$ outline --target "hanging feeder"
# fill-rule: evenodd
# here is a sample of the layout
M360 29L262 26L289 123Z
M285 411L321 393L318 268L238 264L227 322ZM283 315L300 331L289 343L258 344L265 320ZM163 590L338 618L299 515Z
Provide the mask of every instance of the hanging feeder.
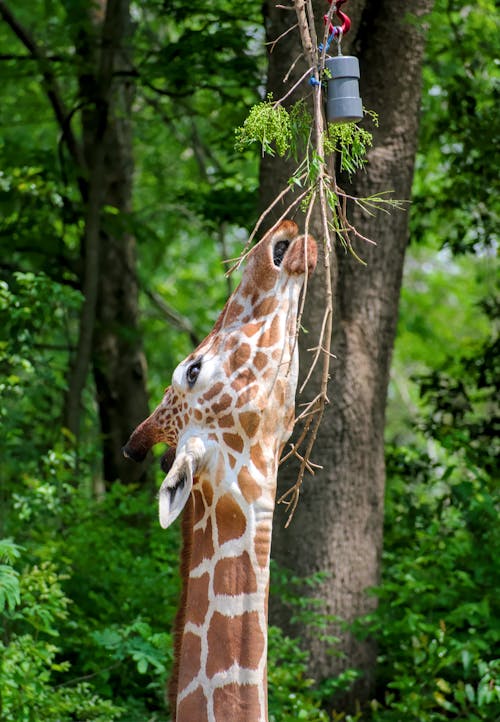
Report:
M327 89L327 122L338 123L359 122L363 117L362 99L359 94L359 81L360 75L358 59L354 56L346 56L341 55L326 60L325 66L328 72Z
M328 45L336 37L339 48L339 53L336 57L328 58L325 64L327 79L327 121L338 124L343 123L362 121L363 115L362 99L359 94L359 83L360 73L358 59L354 56L345 56L341 54L340 41L343 35L349 31L351 23L347 15L341 11L340 6L347 0L337 0L335 13L343 23L338 27L330 23ZM329 16L324 16L326 22ZM327 0L330 4L334 0Z

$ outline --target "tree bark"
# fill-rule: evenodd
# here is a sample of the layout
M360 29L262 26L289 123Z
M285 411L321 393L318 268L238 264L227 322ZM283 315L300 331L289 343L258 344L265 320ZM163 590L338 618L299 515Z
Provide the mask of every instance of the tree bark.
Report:
M126 73L130 40L129 0L113 0L94 8L93 23L86 26L90 29L79 40L84 71L80 76L80 94L86 105L82 118L83 149L89 176L89 194L87 205L90 210L93 184L99 190L99 203L87 225L93 220L96 232L90 240L85 234L84 255L87 266L89 257L94 257L94 275L85 274L85 282L92 292L85 295L85 306L93 299L93 316L82 317L80 338L91 329L91 356L99 413L103 450L103 477L107 485L118 479L125 483L136 482L144 475L144 467L128 463L120 450L132 430L149 413L146 386L146 368L138 325L138 294L135 240L126 227L126 219L131 210L133 168L131 110L133 95L132 75ZM71 404L80 406L81 389ZM88 73L89 66L94 72Z
M119 216L105 215L101 224L100 243L100 267L96 321L94 334L93 365L102 435L104 481L109 484L119 478L124 484L138 482L144 475L144 465L133 464L123 456L121 448L131 432L149 413L146 386L146 363L142 348L142 339L138 326L138 287L135 237L127 230L127 217L131 210L133 174L133 141L131 115L134 90L131 74L127 74L130 33L129 1L118 2L116 24L122 24L115 49L114 74L111 98L111 109L103 145L104 159L104 186L103 207L111 207L119 212ZM119 219L118 228L113 228L113 222Z
M318 589L303 588L305 593L322 599L322 612L350 622L373 609L376 600L365 591L380 581L385 473L384 462L384 421L391 355L395 336L404 256L408 238L408 212L394 211L369 217L354 205L348 217L362 234L376 241L376 246L357 241L355 250L367 263L366 268L337 243L334 254L332 276L335 299L332 346L334 358L328 405L313 452L313 461L324 466L313 478L306 478L296 513L289 529L284 529L284 510L277 508L272 557L303 577L321 571L329 575ZM347 11L353 21L353 31L343 39L343 52L357 54L361 68L361 92L364 106L379 113L380 127L374 130L374 141L366 171L357 175L350 187L342 177L338 184L354 196L363 197L391 189L396 199L409 199L417 141L424 37L422 25L407 19L430 12L433 0L384 0L379 3L353 2ZM353 667L363 672L349 693L333 702L338 709L351 710L369 700L374 691L376 648L373 640L358 640L340 625L332 624L329 631L340 638L335 653L306 626L292 628L289 623L290 613L278 599L273 601L270 618L290 632L299 634L310 651L310 672L318 682ZM282 80L290 64L300 53L297 33L290 32L277 44L269 59L268 89L277 98L284 94ZM285 184L291 170L288 162L264 158L261 165L261 207L266 207ZM318 335L324 306L320 273L311 278L302 325L308 329L307 345L313 346ZM267 40L273 40L295 21L295 17L267 2ZM298 469L290 463L281 470L278 494L293 485ZM318 373L304 393L311 399L319 389ZM304 376L311 361L311 355L301 350L301 371ZM313 216L311 231L321 241L321 221ZM326 11L324 3L314 2L315 14L320 21ZM298 63L290 79L290 85L304 72L305 66ZM303 96L312 92L306 81L298 91ZM277 207L274 219L283 209Z

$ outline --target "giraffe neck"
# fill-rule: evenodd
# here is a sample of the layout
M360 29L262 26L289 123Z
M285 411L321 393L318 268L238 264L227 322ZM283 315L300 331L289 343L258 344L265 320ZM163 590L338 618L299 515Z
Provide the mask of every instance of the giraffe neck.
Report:
M274 484L256 499L251 480L244 469L239 471L239 485L221 484L214 489L207 483L197 481L183 526L186 560L184 564L183 593L177 622L176 645L176 665L170 697L176 698L176 722L267 722L267 629L270 551L274 500Z

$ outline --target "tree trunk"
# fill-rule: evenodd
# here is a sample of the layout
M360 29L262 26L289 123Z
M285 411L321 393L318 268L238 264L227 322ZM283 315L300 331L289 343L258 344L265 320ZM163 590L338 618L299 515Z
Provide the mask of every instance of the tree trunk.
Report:
M333 341L334 360L327 408L313 452L313 461L324 466L313 478L306 478L291 527L284 529L284 510L277 508L272 557L304 577L323 570L328 576L318 589L304 588L304 593L323 599L322 611L349 622L372 610L376 600L365 591L379 582L382 541L384 486L384 419L391 355L394 342L404 256L408 238L408 213L396 210L369 217L356 206L351 208L349 218L361 233L377 242L377 246L357 242L355 250L367 263L366 268L337 243L334 256L332 279L335 297ZM374 141L366 171L357 175L349 189L344 178L338 183L352 195L363 197L391 189L398 200L410 197L418 130L421 70L424 40L421 24L409 21L408 15L422 15L431 10L432 0L384 0L379 3L355 2L347 11L353 21L353 29L343 42L343 53L356 53L361 65L361 92L364 106L379 113L380 127L374 130ZM335 647L338 656L306 626L299 629L289 627L290 612L276 599L271 610L271 619L293 633L298 633L311 653L309 670L317 682L352 667L363 672L350 693L334 702L336 707L352 710L357 702L364 703L373 695L376 649L372 640L360 641L336 624L329 630L341 639ZM300 54L298 34L290 31L270 54L268 88L277 100L284 93L282 79L293 59ZM291 168L288 163L264 157L261 167L261 204L265 208L285 184ZM310 283L303 322L310 346L318 336L324 305L320 273L315 275ZM295 17L276 8L274 3L268 2L267 40L273 40L295 21ZM280 491L285 491L296 479L297 468L291 463L280 472ZM304 393L312 399L321 382L316 376ZM312 356L301 350L301 375L306 372ZM321 241L320 218L312 218L311 232ZM320 21L326 10L323 2L314 2L316 16ZM290 80L291 85L306 70L298 63ZM312 91L305 81L298 91L303 97Z
M134 90L132 82L125 74L115 76L112 92L112 111L108 118L107 132L104 141L104 192L103 205L119 210L119 216L106 214L101 225L99 287L94 342L93 365L102 435L104 481L109 484L119 478L123 483L137 482L144 474L144 465L137 465L124 458L121 449L131 432L149 413L146 386L146 363L142 348L142 339L138 326L138 292L135 238L127 229L127 215L131 210L133 171L131 110ZM115 64L115 73L128 70L127 57L129 20L127 7L124 28ZM118 228L112 226L115 219L119 219Z
M131 110L133 95L132 75L127 75L130 35L129 0L114 0L95 7L92 25L87 26L90 31L79 38L84 71L80 77L81 98L87 103L82 115L83 149L89 176L89 187L97 186L99 190L99 204L94 217L97 235L92 246L85 235L84 257L97 254L93 277L84 276L94 299L94 316L88 322L92 329L91 354L100 420L103 449L103 478L108 484L118 479L125 483L136 482L144 473L144 468L127 462L120 450L131 431L148 413L145 364L138 327L138 292L135 247L135 240L126 227L126 218L130 211L133 173ZM86 329L82 325L80 337ZM95 69L88 74L88 67Z

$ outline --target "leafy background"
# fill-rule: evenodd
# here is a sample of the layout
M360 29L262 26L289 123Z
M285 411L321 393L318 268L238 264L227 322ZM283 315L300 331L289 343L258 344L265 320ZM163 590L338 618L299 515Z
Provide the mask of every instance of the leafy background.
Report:
M498 449L498 192L494 148L498 146L498 18L492 0L480 0L474 6L439 0L429 23L419 148L411 213L411 243L407 260L388 409L385 547L378 610L357 623L357 634L375 636L379 646L378 687L371 706L352 717L324 707L332 692L349 685L357 670L318 686L307 674L307 651L276 628L270 629L270 714L272 720L371 720L382 722L500 719L500 635ZM1 635L0 718L3 722L91 720L167 720L163 687L171 665L171 627L178 594L178 531L160 532L151 490L114 485L106 494L96 494L101 454L92 384L86 389L84 427L78 448L68 443L60 423L68 360L81 300L74 269L82 224L76 188L58 153L58 132L30 60L19 58L19 46L2 23L0 168L0 421L0 493L1 497L0 588ZM234 132L263 93L264 65L261 20L254 8L243 22L234 2L220 0L191 8L174 1L167 17L159 3L149 1L133 7L136 30L134 50L141 76L134 104L135 181L133 213L110 221L125 224L138 241L142 321L151 399L158 399L172 368L210 328L229 290L220 262L239 251L257 207L258 159L253 150L234 151ZM65 26L71 16L64 2L18 3L18 15L36 29L47 49L62 59L55 66L68 94L77 93ZM274 568L274 594L287 594L297 615L306 615L321 635L322 620L293 593L301 580ZM176 323L167 322L157 297L178 314ZM335 640L325 639L335 654Z

